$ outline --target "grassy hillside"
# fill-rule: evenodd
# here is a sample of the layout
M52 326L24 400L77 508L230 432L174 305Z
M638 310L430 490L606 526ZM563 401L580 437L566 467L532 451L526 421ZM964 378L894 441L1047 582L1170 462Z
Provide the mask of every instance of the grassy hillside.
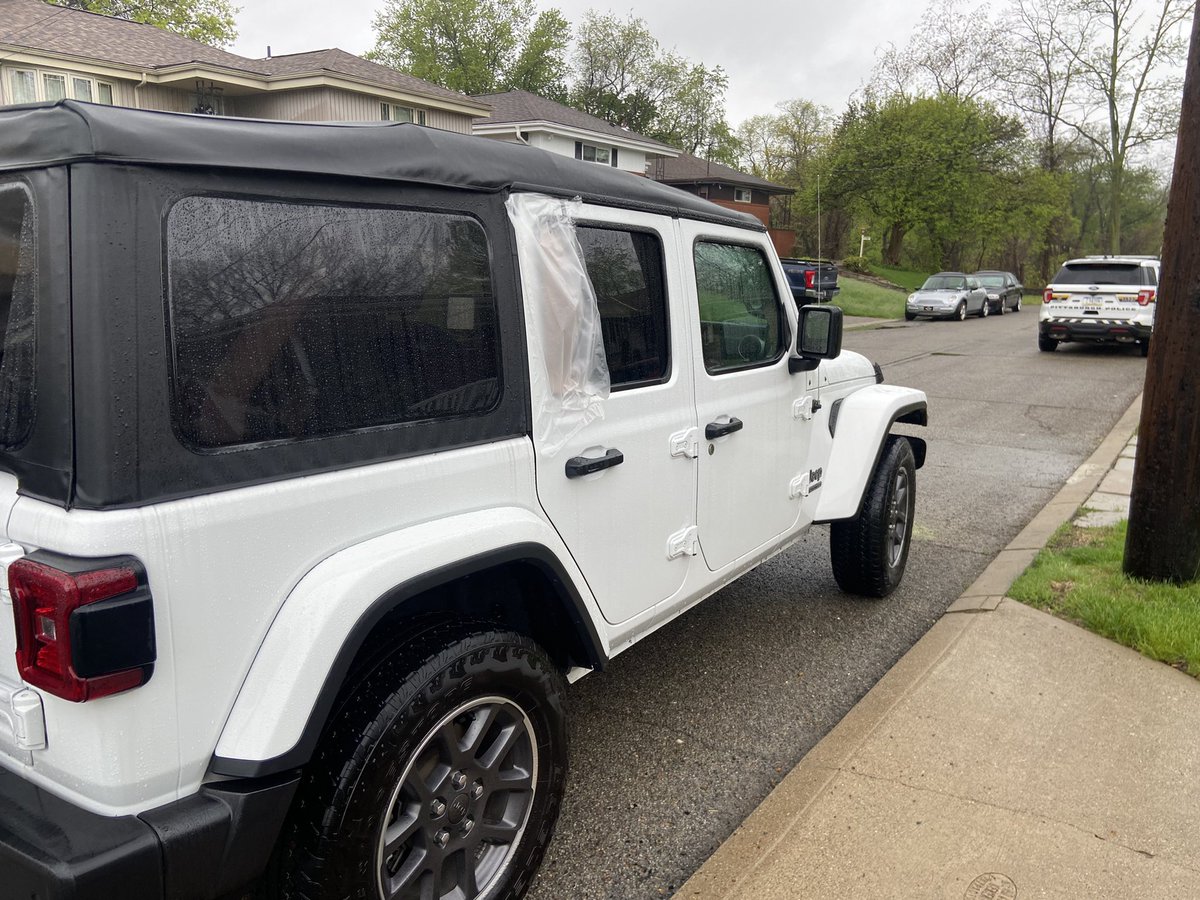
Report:
M834 303L842 308L847 316L862 316L876 318L902 318L904 311L904 304L908 293L883 287L847 276L843 273L839 280L840 292L835 299Z

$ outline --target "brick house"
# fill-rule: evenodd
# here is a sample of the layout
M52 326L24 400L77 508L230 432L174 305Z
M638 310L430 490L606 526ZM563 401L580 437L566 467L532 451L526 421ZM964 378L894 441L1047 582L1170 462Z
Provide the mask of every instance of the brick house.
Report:
M650 177L700 196L722 206L755 215L768 229L779 256L792 256L796 234L791 229L771 228L770 202L772 197L782 197L794 194L794 189L739 171L723 164L702 159L686 153L681 153L673 158L660 160L650 171Z

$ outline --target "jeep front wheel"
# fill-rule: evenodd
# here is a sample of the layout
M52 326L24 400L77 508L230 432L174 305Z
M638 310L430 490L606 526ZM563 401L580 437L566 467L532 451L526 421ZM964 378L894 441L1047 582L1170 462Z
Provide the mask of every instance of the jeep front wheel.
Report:
M564 704L565 680L540 646L516 633L488 630L454 636L449 626L388 657L345 695L300 786L282 858L285 895L306 900L359 897L389 900L514 900L525 893L553 832L565 781L567 750Z
M915 505L915 460L909 441L902 437L893 436L888 438L878 464L867 487L857 518L831 523L830 540L833 573L840 588L848 593L877 598L887 596L901 583L911 542Z

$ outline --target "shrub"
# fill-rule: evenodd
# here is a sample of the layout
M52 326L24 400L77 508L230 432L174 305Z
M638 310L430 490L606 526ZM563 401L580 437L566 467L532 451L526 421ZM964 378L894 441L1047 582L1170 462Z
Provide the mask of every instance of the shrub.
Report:
M872 274L870 267L866 258L862 256L847 256L842 260L841 267L850 271L866 275Z

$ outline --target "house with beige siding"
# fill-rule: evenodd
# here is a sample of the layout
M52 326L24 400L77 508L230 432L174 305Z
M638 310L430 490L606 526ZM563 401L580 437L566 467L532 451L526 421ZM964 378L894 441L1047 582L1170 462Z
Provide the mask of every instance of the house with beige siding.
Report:
M648 168L659 161L676 157L681 151L653 139L609 123L600 118L525 91L517 90L501 93L476 95L475 99L491 106L491 114L474 122L473 133L483 137L534 146L550 152L620 169L643 176L647 174Z
M490 114L486 103L333 48L252 60L148 25L48 4L39 0L0 0L0 105L68 99L146 109L286 120L327 121L410 121L460 133L471 133L472 121Z

